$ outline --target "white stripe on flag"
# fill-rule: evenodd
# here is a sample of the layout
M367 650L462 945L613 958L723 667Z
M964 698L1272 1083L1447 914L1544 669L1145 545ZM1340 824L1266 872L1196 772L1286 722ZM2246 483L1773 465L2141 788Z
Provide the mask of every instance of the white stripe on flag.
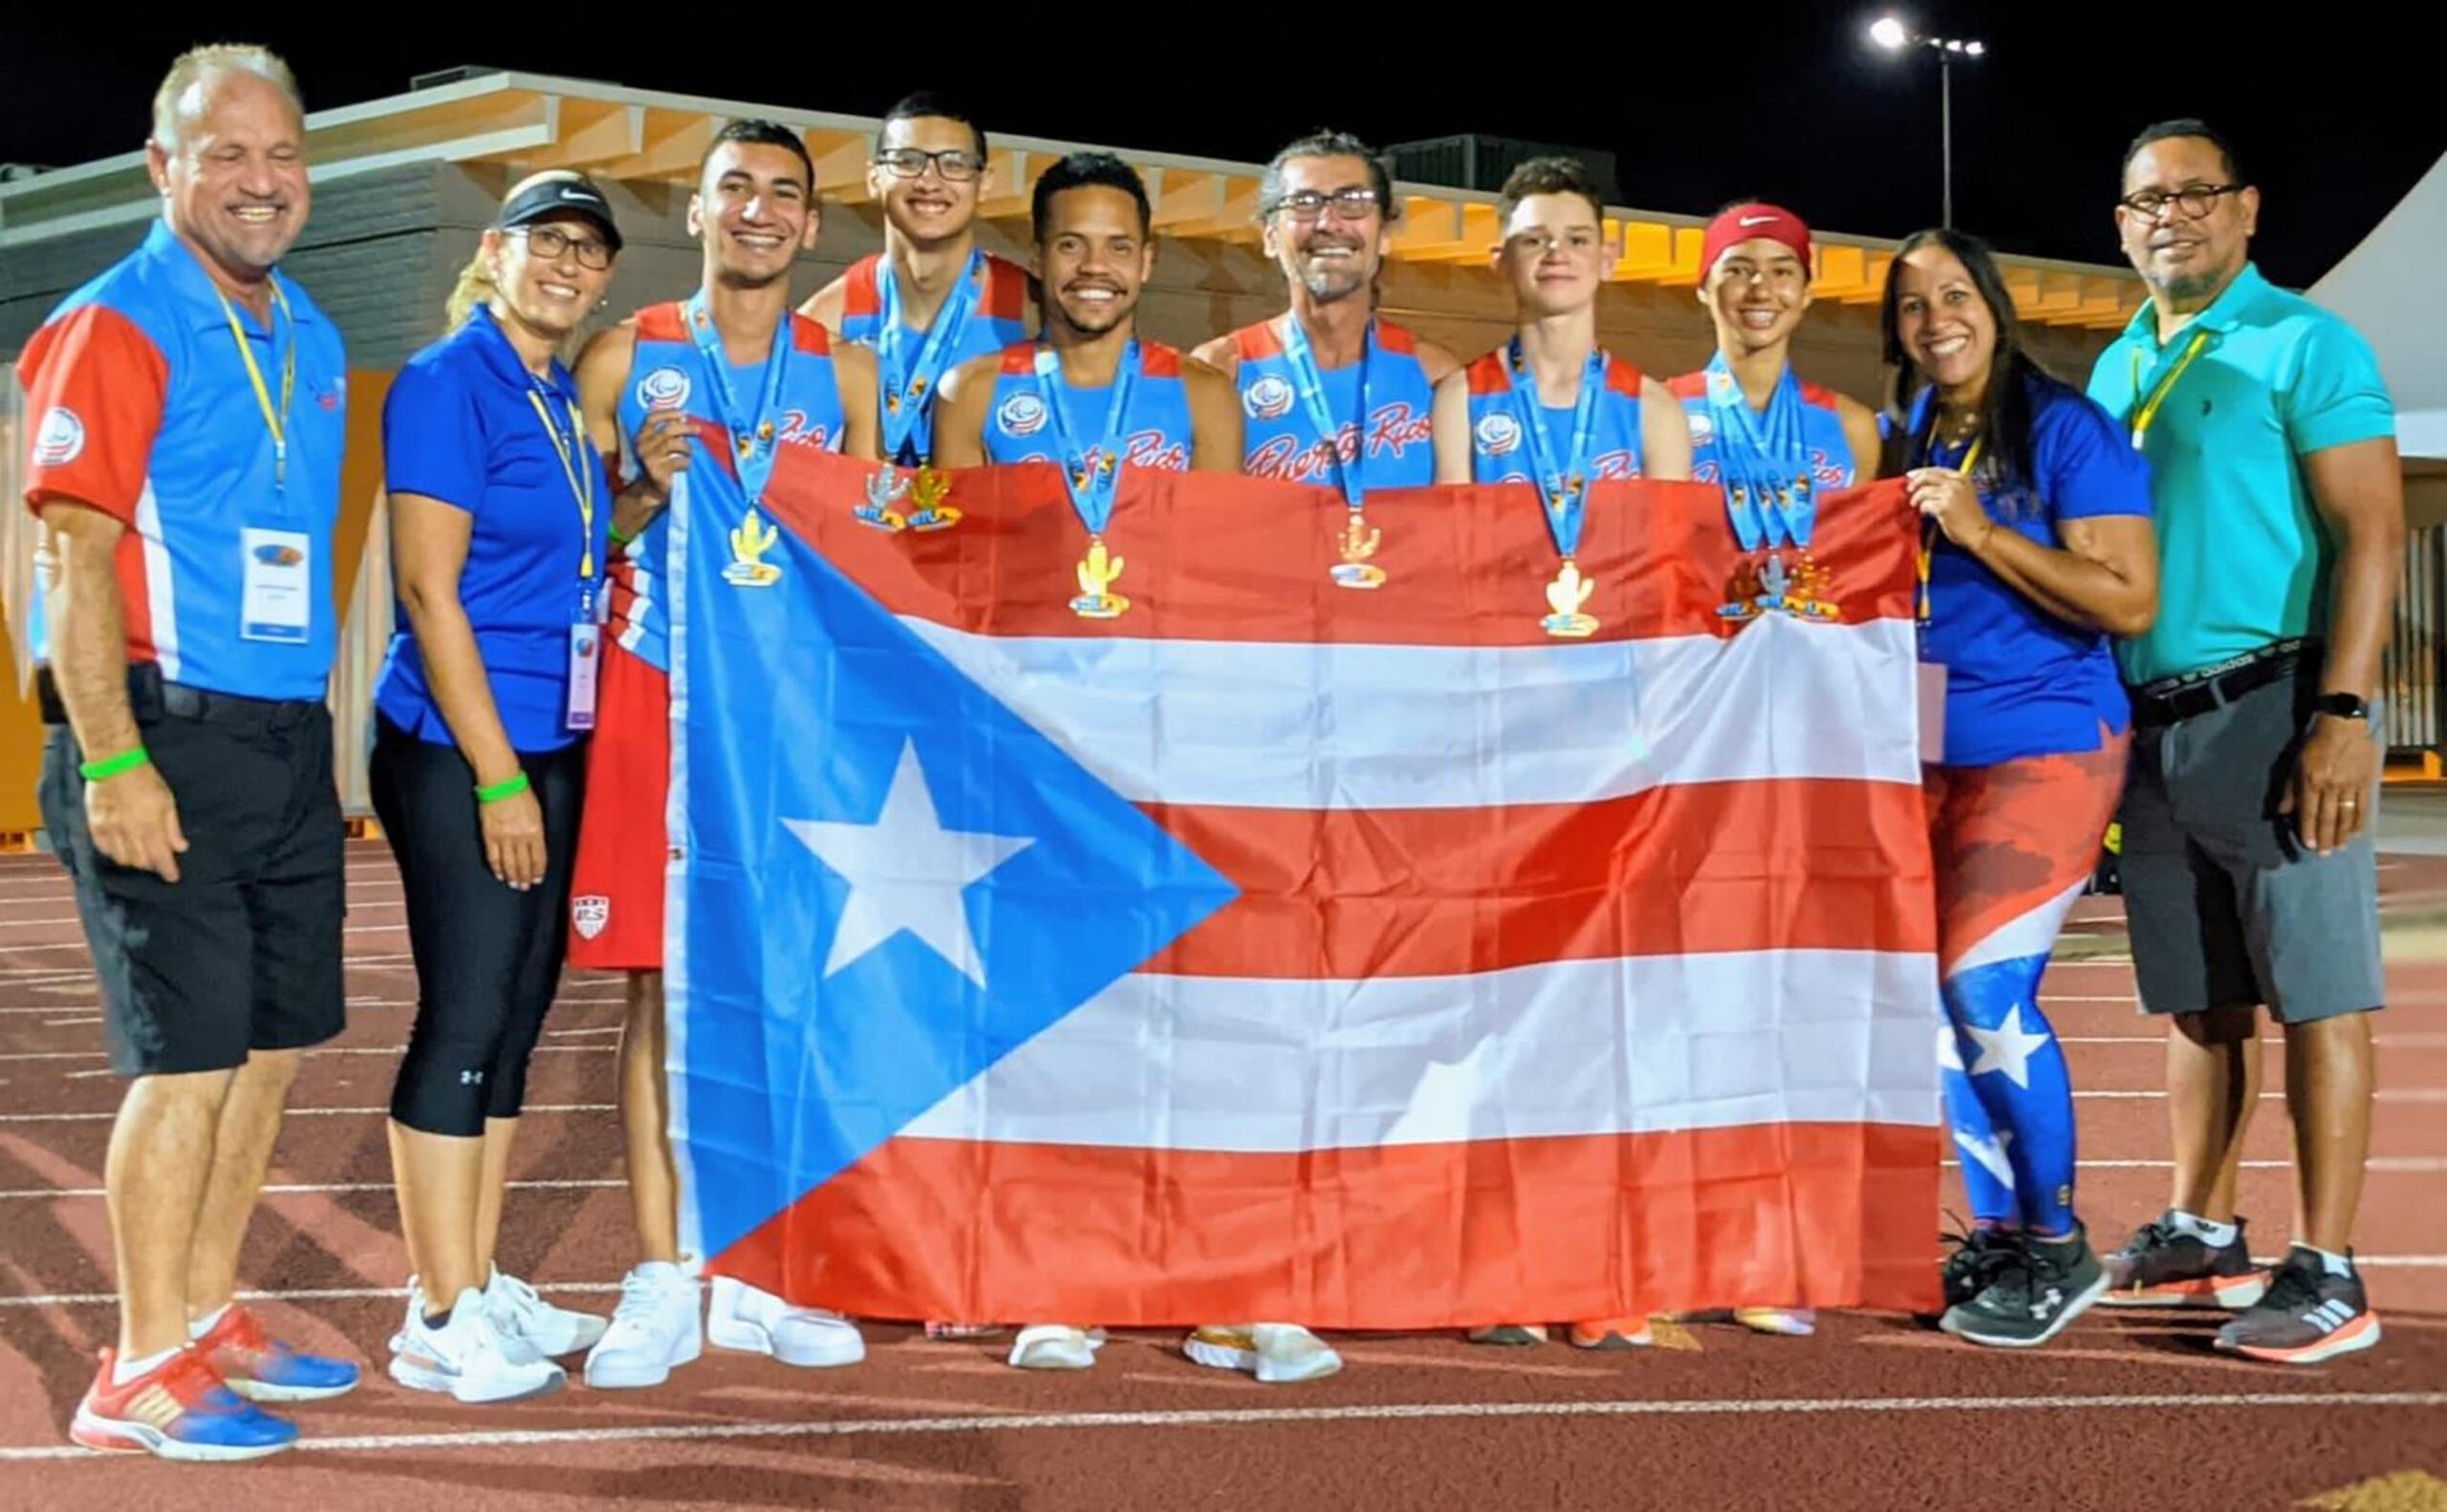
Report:
M1598 801L1671 783L1841 777L1917 784L1914 680L1900 669L1916 660L1913 625L1897 619L1831 627L1767 616L1729 642L1702 637L1499 648L987 637L909 617L903 621L962 671L994 692L1095 776L1134 802L1299 810L1448 808Z
M1563 961L1468 976L1318 981L1129 975L915 1120L902 1137L1258 1153L1827 1121L1935 1126L1939 1103L1932 1029L1936 966L1926 955L1800 950Z

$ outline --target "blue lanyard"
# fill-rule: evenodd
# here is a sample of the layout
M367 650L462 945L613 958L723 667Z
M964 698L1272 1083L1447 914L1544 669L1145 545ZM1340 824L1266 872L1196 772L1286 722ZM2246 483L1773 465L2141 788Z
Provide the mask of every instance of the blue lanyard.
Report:
M1560 554L1568 559L1575 554L1583 525L1583 510L1599 401L1607 381L1609 359L1603 348L1593 348L1584 370L1574 414L1570 450L1564 466L1556 466L1552 460L1534 376L1527 370L1517 336L1506 350L1512 379L1510 398L1515 419L1523 433L1550 532Z
M701 356L723 422L731 437L739 480L751 508L759 502L778 458L777 421L793 336L787 314L772 334L757 407L751 414L741 411L731 383L728 359L701 291L689 299L683 311L691 337Z
M1111 514L1117 487L1124 428L1140 363L1139 345L1134 337L1122 352L1101 434L1095 445L1083 449L1075 444L1064 400L1067 382L1062 376L1060 355L1050 346L1039 343L1033 355L1033 368L1039 396L1047 409L1065 479L1075 512L1093 536L1101 535Z
M939 386L977 302L977 284L984 278L985 253L975 250L935 315L913 360L909 353L909 334L902 322L897 272L888 258L878 267L879 321L875 339L882 399L883 447L886 458L899 458L913 440L920 456L931 447L929 398Z
M1814 530L1815 498L1807 447L1804 408L1797 380L1788 364L1780 377L1764 418L1753 413L1721 351L1707 363L1707 398L1720 462L1720 470L1737 540L1746 551L1788 542L1806 549Z
M1284 354L1308 417L1333 459L1335 476L1350 508L1360 508L1365 490L1363 478L1367 420L1370 413L1369 368L1376 347L1373 318L1365 330L1358 375L1359 401L1352 453L1346 458L1341 445L1341 429L1329 405L1311 345L1295 313L1286 316L1287 328L1283 342Z

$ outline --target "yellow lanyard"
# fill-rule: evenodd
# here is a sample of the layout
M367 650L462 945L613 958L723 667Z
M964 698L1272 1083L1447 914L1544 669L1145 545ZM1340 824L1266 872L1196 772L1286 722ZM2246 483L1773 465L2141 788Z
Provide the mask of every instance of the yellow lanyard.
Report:
M1940 528L1936 520L1925 521L1917 560L1918 594L1917 617L1923 625L1930 620L1932 608L1931 586L1934 550ZM1960 476L1970 477L1984 443L1984 434L1975 438L1955 469Z
M582 550L580 572L582 582L590 582L595 574L592 548L596 500L588 479L583 476L570 442L553 421L542 395L531 386L526 395L550 439L579 509L582 526ZM567 404L573 428L572 438L583 434L584 421L575 403Z
M290 339L284 357L280 401L275 411L263 375L251 353L251 343L240 322L235 308L216 284L214 290L251 385L261 414L274 444L276 487L285 491L287 421L295 381L297 338L295 320L276 278L269 285L273 301L290 326ZM271 332L275 345L279 345L277 329Z
M2207 343L2210 332L2203 330L2196 332L2183 352L2145 398L2140 398L2128 421L2133 447L2137 450L2143 448L2148 429L2158 411L2177 381ZM2132 353L2133 387L2136 397L2140 396L2143 373L2143 353L2137 348Z

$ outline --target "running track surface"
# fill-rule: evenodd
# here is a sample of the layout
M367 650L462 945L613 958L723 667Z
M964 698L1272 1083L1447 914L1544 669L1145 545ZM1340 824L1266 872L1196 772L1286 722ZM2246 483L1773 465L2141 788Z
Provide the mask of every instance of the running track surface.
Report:
M2040 1351L1982 1351L1885 1314L1829 1317L1816 1340L1773 1340L1709 1324L1661 1330L1659 1348L1615 1355L1476 1349L1443 1336L1343 1339L1345 1373L1309 1386L1271 1388L1185 1363L1172 1335L1123 1335L1089 1373L1045 1375L1007 1370L998 1344L931 1344L899 1328L870 1328L870 1361L847 1372L803 1372L717 1350L652 1393L567 1392L539 1402L481 1411L396 1389L379 1372L404 1274L380 1117L414 1003L397 879L382 846L351 846L350 1030L306 1065L246 1255L245 1280L277 1328L307 1347L370 1361L367 1384L349 1398L299 1410L309 1450L249 1467L183 1467L66 1449L62 1433L114 1324L99 1172L119 1084L105 1071L93 988L61 875L46 857L0 857L0 1507L577 1508L609 1501L636 1506L1004 1508L1297 1507L1936 1507L2005 1489L2033 1503L2101 1507L2178 1484L2189 1506L2280 1507L2409 1471L2447 1475L2447 960L2392 959L2375 1146L2359 1243L2388 1338L2378 1350L2304 1371L2258 1366L2211 1351L2212 1317L2097 1310ZM630 1250L613 1085L620 989L616 978L572 975L534 1066L501 1259L565 1303L609 1310ZM2116 905L2090 900L2048 980L2046 1002L2082 1090L2083 1206L2104 1248L2165 1203L2160 1037L2136 1013ZM2265 1103L2254 1130L2244 1194L2260 1254L2283 1249L2291 1204L2283 1103ZM2398 857L2382 872L2393 920L2447 908L2447 861ZM2329 1505L2447 1506L2447 1484L2396 1501L2371 1487Z

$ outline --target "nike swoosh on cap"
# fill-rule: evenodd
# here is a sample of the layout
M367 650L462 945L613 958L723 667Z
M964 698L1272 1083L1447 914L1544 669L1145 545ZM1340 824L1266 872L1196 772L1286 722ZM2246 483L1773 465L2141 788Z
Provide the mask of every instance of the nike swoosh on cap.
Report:
M1744 227L1774 223L1778 218L1773 215L1768 216L1742 217L1737 224Z

